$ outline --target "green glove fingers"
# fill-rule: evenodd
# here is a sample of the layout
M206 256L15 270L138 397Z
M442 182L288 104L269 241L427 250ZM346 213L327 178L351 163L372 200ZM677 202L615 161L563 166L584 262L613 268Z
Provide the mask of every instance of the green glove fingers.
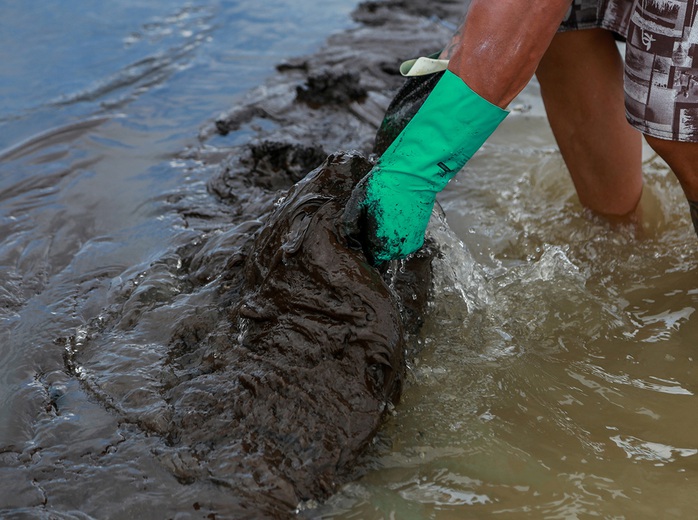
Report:
M370 237L370 256L375 264L406 256L423 246L425 232L435 202L436 192L428 189L417 191L395 182L396 179L387 179L392 182L384 183L385 174L377 175L378 170L374 168L367 184L366 195L363 203L366 207L368 228L367 233Z
M361 204L366 213L368 241L367 247L374 262L378 263L406 256L421 247L436 196L481 146L506 116L506 111L492 104L472 91L461 79L450 71L446 71L422 106L395 140L383 154L362 185L365 195Z

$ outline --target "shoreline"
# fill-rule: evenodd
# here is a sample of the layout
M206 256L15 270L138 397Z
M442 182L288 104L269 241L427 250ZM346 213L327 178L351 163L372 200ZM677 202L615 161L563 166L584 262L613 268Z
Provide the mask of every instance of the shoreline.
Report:
M228 150L229 158L242 148L242 155L248 155L251 147L257 163L266 161L278 163L280 151L297 181L299 172L308 171L321 163L316 159L341 151L356 150L367 156L371 153L375 133L392 98L404 80L399 73L399 66L404 60L432 53L447 42L465 9L461 2L427 2L415 0L362 1L353 11L352 18L358 25L330 36L322 47L312 54L288 59L277 65L276 73L259 86L246 93L213 121L205 123L199 133L200 146L190 150L190 155L206 161L207 151L203 148L215 137L224 148L225 135L242 130L251 131L252 137L248 142ZM259 149L264 142L274 144L269 151ZM250 168L248 159L242 170ZM221 148L213 160L220 157Z

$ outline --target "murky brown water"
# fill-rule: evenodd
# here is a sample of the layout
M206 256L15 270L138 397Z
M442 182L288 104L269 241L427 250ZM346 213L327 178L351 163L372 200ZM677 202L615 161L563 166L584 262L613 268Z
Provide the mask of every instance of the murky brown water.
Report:
M95 15L76 24L76 36L92 30L96 20L115 30L92 49L101 60L103 48L126 50L115 62L105 59L96 78L55 77L43 101L25 100L4 112L0 220L0 317L3 364L0 380L0 513L7 518L228 518L239 504L226 483L205 478L212 466L158 433L169 421L168 403L159 398L171 375L194 379L215 365L215 348L223 344L229 264L261 223L244 206L274 197L257 186L225 193L225 168L242 152L236 146L265 128L281 139L312 139L311 157L343 147L366 149L380 108L388 100L391 67L402 52L432 50L450 31L452 3L407 2L390 34L381 26L382 9L360 12L370 23L342 44L327 49L259 89L231 135L196 142L197 125L231 101L230 78L249 64L281 60L288 25L262 24L242 5L219 2L151 9L134 20L126 2L124 20ZM300 518L692 518L697 516L698 448L695 363L698 247L680 190L664 165L646 153L645 224L638 238L629 230L613 230L585 214L576 199L540 108L535 84L516 102L521 105L442 197L454 235L434 229L445 255L438 268L432 314L421 334L422 354L409 361L408 382L402 399L362 463L367 475L347 485L324 505L306 504ZM359 57L366 98L348 108L336 105L313 112L304 104L286 107L307 69L329 63L343 71ZM195 413L214 413L217 404L203 389L188 401ZM274 49L250 52L250 43L263 41L276 34ZM286 3L271 2L269 18L287 11ZM234 49L224 36L242 36L245 45ZM49 46L39 45L33 51L44 57ZM241 20L240 31L222 30ZM436 7L445 20L428 17ZM189 364L203 371L186 373ZM58 27L48 15L45 26Z
M466 246L455 243L444 264L431 319L423 332L424 351L410 366L411 383L382 435L383 444L367 462L372 470L312 514L324 518L347 519L552 518L694 518L698 513L698 381L696 370L698 334L698 245L679 186L666 167L646 150L645 222L639 239L628 229L613 230L590 217L580 208L541 110L535 83L517 100L533 109L510 117L442 198L449 221Z

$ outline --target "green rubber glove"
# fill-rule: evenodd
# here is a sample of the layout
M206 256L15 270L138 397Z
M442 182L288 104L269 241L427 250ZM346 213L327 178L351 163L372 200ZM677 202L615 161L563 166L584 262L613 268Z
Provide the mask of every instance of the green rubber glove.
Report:
M436 196L481 146L506 116L508 112L492 104L472 91L459 77L447 70L412 119L388 148L368 175L361 180L352 193L343 217L349 236L358 238L369 260L375 264L406 256L422 246Z

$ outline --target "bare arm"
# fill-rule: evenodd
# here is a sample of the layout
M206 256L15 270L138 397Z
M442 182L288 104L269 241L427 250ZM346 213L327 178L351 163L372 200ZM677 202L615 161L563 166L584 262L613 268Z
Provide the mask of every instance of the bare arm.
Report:
M572 0L473 0L463 23L441 56L450 59L449 70L458 76L475 92L497 106L505 108L526 85L531 78L570 5Z

